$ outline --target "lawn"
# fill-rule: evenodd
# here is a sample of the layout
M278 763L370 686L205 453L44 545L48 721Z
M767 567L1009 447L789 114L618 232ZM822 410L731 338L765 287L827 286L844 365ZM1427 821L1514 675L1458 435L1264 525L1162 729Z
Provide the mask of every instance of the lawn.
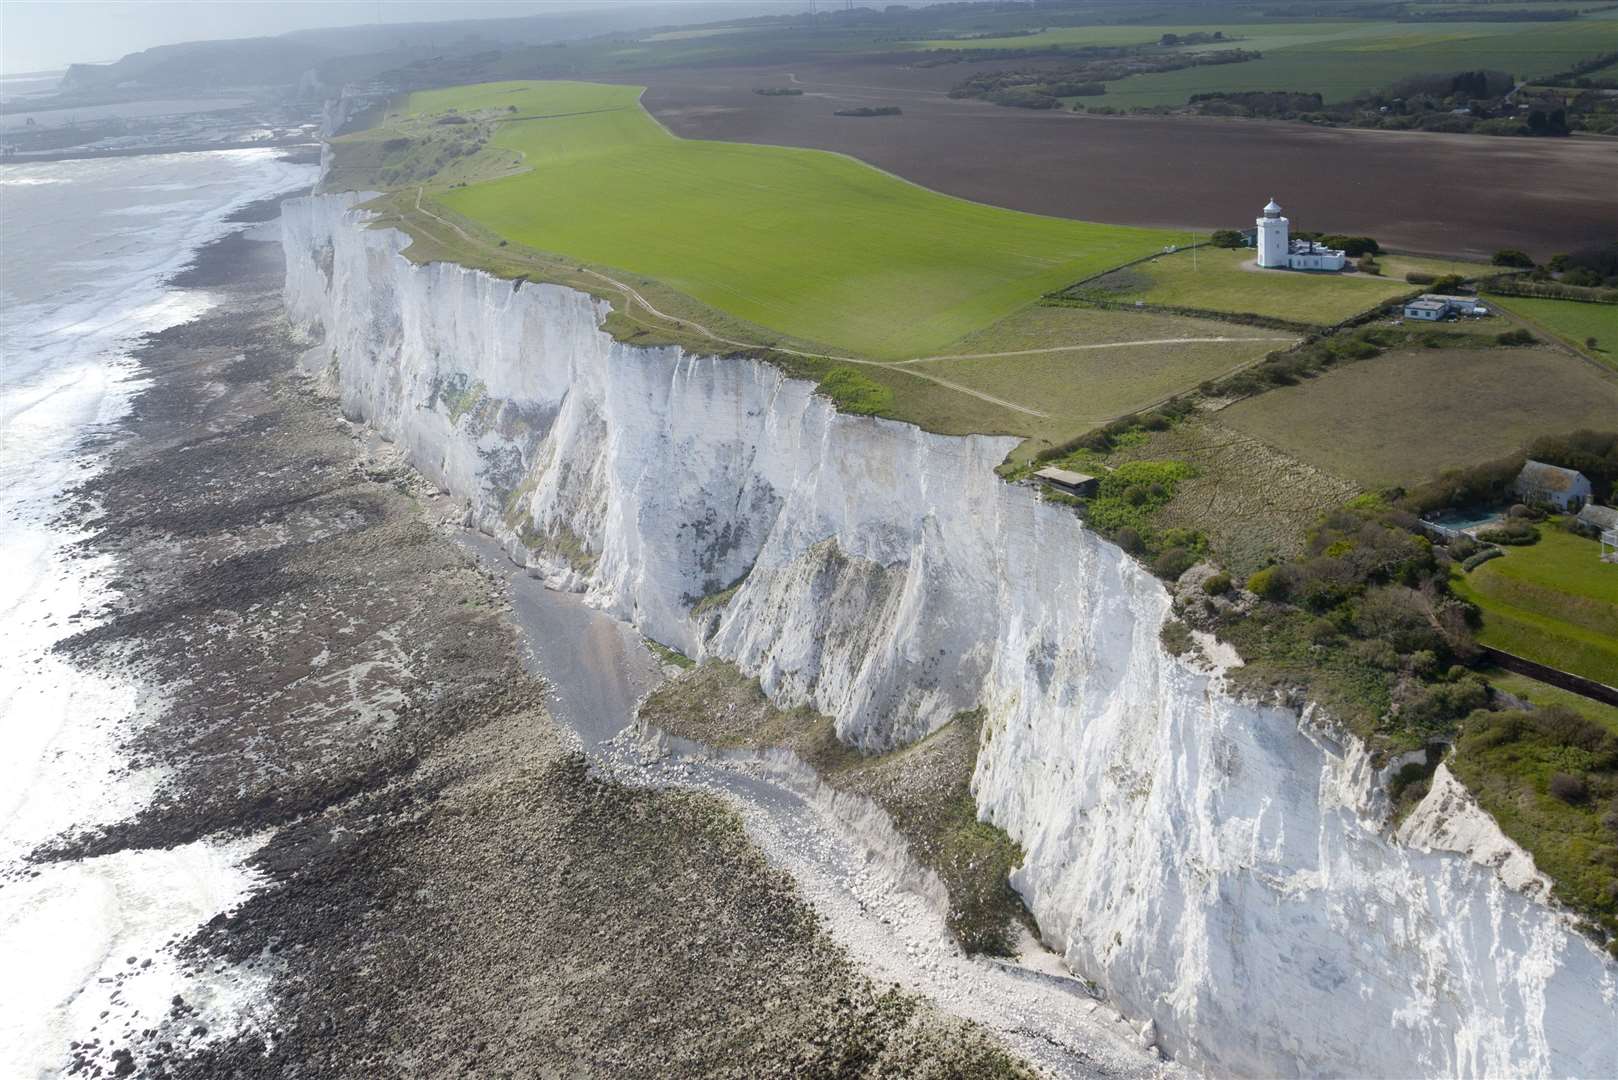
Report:
M1489 303L1521 317L1573 347L1611 366L1618 367L1618 305L1540 298L1488 296ZM1587 347L1585 342L1595 338L1595 348Z
M676 139L639 106L640 87L526 82L463 87L412 94L405 112L418 117L448 111L503 116L488 150L521 154L528 172L435 192L435 202L516 244L580 261L649 277L734 317L806 341L880 360L931 353L1014 312L1042 294L1162 246L1169 234L1155 230L1100 225L1015 212L942 196L841 156L819 151Z
M1191 94L1216 91L1281 90L1321 93L1327 102L1343 101L1412 75L1483 68L1505 70L1529 78L1566 69L1579 60L1616 48L1618 26L1606 12L1579 20L1549 23L1474 22L1318 24L1273 24L1267 27L1228 26L1223 28L1238 46L1263 51L1262 59L1238 64L1207 66L1134 76L1107 84L1106 95L1080 99L1085 103L1125 107L1184 104ZM1006 42L1034 40L1010 38Z
M1401 276L1379 276L1355 272L1338 274L1256 269L1254 249L1203 248L1164 255L1084 283L1073 295L1119 302L1133 302L1220 312L1256 314L1311 325L1328 326L1418 288L1405 282ZM1401 259L1398 264L1403 269L1414 269L1428 260Z
M1453 579L1455 591L1484 610L1483 625L1478 638L1485 644L1610 685L1618 685L1618 567L1598 561L1598 544L1548 523L1541 526L1541 539L1534 545L1508 548L1506 554Z
M1370 488L1417 483L1447 468L1462 467L1513 453L1539 435L1610 426L1618 411L1618 378L1559 350L1547 348L1417 349L1396 350L1240 401L1218 413L1221 423L1263 440L1304 461Z

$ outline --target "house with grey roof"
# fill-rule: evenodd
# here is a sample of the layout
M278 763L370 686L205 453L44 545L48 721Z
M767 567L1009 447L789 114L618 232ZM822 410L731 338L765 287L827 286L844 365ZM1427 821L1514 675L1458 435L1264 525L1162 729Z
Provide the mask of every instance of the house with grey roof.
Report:
M1550 506L1562 511L1577 511L1590 501L1593 491L1589 480L1580 472L1529 459L1514 482L1514 492L1523 503Z

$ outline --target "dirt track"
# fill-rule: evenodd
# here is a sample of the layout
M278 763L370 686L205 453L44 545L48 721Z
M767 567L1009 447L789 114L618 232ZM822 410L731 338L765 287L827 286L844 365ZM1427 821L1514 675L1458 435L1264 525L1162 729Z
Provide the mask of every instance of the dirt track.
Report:
M1618 201L1611 193L1618 170L1618 138L1525 139L1313 128L1302 124L1187 118L1099 117L1004 108L944 96L970 69L962 65L916 70L866 60L780 67L658 71L619 79L648 85L644 103L670 130L687 137L811 147L844 152L931 188L980 201L1041 213L1112 223L1205 229L1247 226L1270 196L1280 198L1298 228L1373 234L1388 245L1409 251L1484 256L1502 247L1519 247L1542 258L1618 233ZM902 106L903 116L865 119L833 116L834 109L887 103ZM761 96L753 88L791 83L806 91L802 96Z

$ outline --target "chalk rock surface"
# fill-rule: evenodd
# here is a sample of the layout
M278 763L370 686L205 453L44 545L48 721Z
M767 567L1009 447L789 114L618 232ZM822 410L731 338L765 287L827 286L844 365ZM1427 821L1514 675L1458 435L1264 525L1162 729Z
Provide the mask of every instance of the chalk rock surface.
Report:
M606 305L569 288L506 282L451 264L412 265L400 233L369 228L352 195L293 200L283 216L289 314L318 341L305 363L339 387L344 409L399 444L419 470L468 501L472 519L540 573L692 656L719 655L756 674L779 705L807 704L834 717L842 739L872 750L916 741L960 711L982 706L990 719L973 786L981 815L1020 841L1028 857L1012 881L1072 970L1098 983L1176 1059L1221 1075L1618 1075L1618 968L1539 896L1509 840L1441 780L1399 838L1389 838L1377 774L1363 748L1308 715L1234 699L1216 674L1182 665L1159 645L1170 599L1160 583L1065 510L993 475L1011 439L937 436L905 424L839 414L809 385L762 363L622 345L601 330ZM1462 807L1465 842L1445 840L1444 807Z

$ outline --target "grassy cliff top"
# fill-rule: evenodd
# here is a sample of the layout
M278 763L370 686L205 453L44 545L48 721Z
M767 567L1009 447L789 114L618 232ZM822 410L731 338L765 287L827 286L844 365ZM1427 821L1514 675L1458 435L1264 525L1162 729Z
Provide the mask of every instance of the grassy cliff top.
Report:
M437 129L457 138L463 129L489 132L476 157L509 173L493 179L449 153L429 176L414 169L434 203L514 243L651 278L730 316L835 350L875 359L898 359L931 353L1010 314L1051 290L1161 248L1176 238L1165 232L1036 216L940 195L840 155L818 151L678 139L640 108L640 88L571 82L512 82L416 93L382 125L406 130L458 119Z

